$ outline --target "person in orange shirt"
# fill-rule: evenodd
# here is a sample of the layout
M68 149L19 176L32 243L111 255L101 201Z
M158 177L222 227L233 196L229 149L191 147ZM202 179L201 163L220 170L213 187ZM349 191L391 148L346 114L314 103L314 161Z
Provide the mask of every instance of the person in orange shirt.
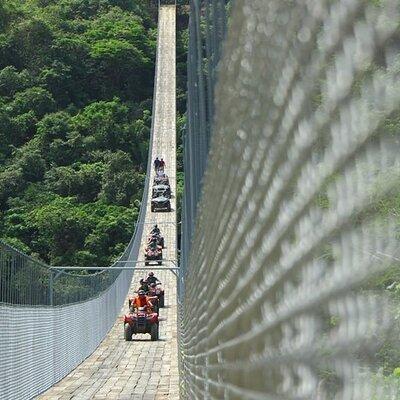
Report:
M138 296L135 297L131 303L131 308L133 309L142 307L146 307L146 311L149 312L153 309L153 305L151 302L149 297L147 297L144 290L139 290L138 292Z

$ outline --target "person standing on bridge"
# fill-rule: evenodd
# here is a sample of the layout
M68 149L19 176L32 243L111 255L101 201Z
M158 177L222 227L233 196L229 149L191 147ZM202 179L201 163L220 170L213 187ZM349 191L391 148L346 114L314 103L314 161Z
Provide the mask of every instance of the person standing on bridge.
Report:
M154 161L154 166L156 173L160 167L160 164L161 162L157 156L156 159Z
M158 167L162 170L166 169L165 168L165 160L164 162L163 158L161 158L160 163L160 167Z

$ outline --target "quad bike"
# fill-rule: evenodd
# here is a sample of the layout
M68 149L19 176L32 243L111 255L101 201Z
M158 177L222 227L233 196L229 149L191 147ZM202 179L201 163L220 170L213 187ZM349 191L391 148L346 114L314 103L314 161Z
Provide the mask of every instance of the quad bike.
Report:
M151 261L157 262L158 266L162 264L162 247L158 245L155 247L150 247L150 246L145 249L145 266L149 265Z
M158 340L159 336L159 327L158 312L148 312L145 307L141 307L136 311L131 311L124 316L124 337L126 341L132 341L132 334L141 334L149 333L151 336L151 340L154 341Z
M153 182L153 184L154 186L159 185L168 185L169 187L169 179L167 175L165 174L164 174L160 176L155 176Z
M157 286L154 288L149 287L149 296L156 297L157 297L158 301L158 304L159 308L163 308L165 303L164 300L164 290L160 287L161 283L157 283Z
M156 184L158 185L154 185L152 189L152 198L157 198L161 196L163 196L170 199L171 197L171 189L169 185L161 184Z
M152 212L165 211L169 212L172 210L171 205L170 199L164 196L160 196L151 200L151 210Z

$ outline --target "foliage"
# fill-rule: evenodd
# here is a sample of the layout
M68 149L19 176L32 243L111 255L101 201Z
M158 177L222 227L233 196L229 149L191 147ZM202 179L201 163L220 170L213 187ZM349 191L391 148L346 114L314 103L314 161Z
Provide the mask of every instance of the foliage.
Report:
M0 5L0 237L21 250L54 264L107 266L122 252L130 238L140 205L146 162L151 119L151 111L156 39L154 4L150 1L122 0L3 0Z

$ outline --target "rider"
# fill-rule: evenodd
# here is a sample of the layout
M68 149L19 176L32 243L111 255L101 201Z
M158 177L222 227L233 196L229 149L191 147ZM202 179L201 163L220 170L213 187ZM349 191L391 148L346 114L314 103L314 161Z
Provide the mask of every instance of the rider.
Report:
M150 285L154 283L154 284L161 283L158 278L155 277L153 272L149 272L148 277L146 279L147 284Z
M165 162L162 157L161 160L159 162L159 168L163 170L164 170L165 166Z
M152 233L148 238L148 245L152 244L153 243L158 243L158 237L156 235L152 235Z
M153 305L150 300L146 295L145 291L143 290L139 290L138 292L138 296L135 297L131 303L131 308L135 308L146 307L147 311L153 309Z
M150 234L160 235L160 230L157 225L156 223L153 228L150 232Z
M146 294L149 290L149 286L145 280L144 279L140 279L140 285L138 291L142 291L141 290L145 292Z

